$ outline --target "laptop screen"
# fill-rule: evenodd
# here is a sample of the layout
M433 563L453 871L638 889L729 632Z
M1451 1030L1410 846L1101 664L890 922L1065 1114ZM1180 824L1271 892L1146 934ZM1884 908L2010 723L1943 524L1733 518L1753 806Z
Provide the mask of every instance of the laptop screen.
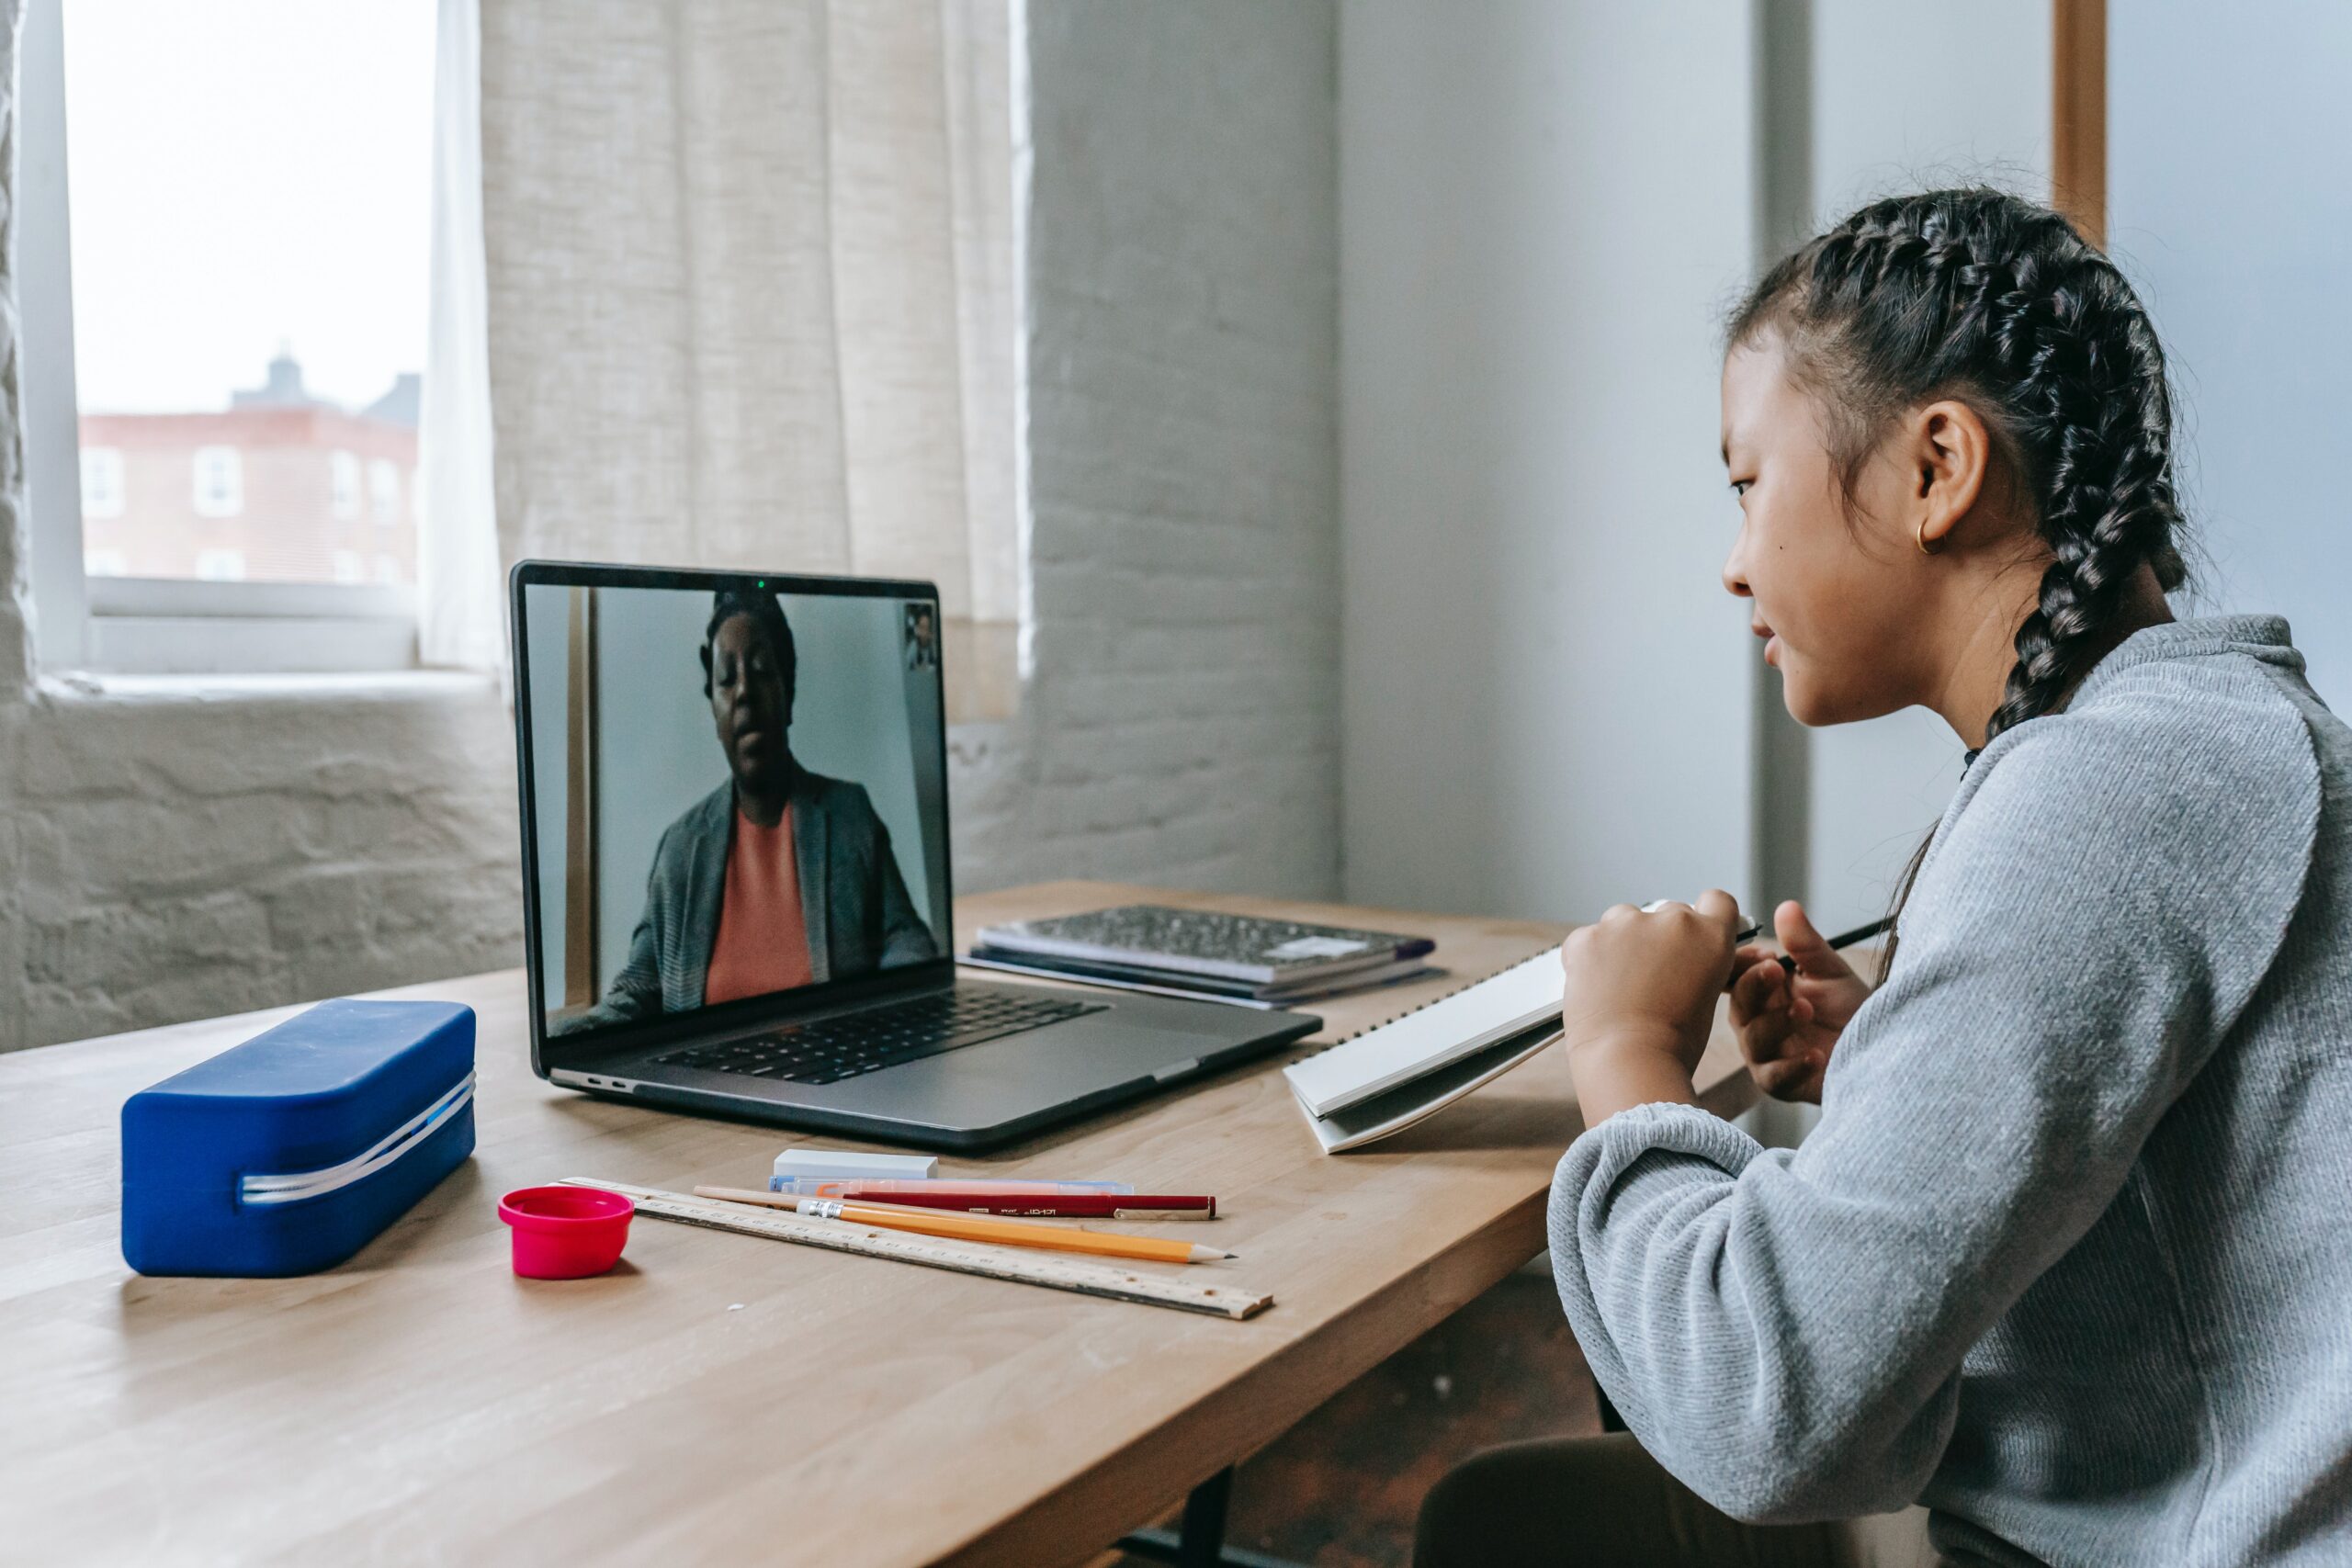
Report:
M582 1036L944 959L951 942L939 607L928 585L526 566L517 570L518 728L525 754L537 987L548 1037Z

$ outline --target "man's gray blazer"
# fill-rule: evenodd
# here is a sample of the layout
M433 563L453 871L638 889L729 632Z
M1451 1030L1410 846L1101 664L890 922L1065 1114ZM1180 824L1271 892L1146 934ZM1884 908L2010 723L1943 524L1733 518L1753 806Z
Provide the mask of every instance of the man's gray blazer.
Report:
M794 845L814 983L938 956L940 946L912 904L883 825L863 785L800 771L790 795ZM562 1027L568 1032L704 1006L707 971L719 925L735 811L732 782L721 785L677 818L660 840L650 874L644 908L632 936L628 960L597 1006Z

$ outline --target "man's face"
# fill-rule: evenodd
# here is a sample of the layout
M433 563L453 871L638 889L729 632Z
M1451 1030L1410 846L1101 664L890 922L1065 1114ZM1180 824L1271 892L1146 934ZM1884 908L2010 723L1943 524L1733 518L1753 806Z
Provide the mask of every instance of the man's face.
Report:
M792 705L777 651L767 630L751 615L735 615L724 621L712 637L710 700L717 735L738 785L753 794L763 793L784 779L789 756L786 741Z

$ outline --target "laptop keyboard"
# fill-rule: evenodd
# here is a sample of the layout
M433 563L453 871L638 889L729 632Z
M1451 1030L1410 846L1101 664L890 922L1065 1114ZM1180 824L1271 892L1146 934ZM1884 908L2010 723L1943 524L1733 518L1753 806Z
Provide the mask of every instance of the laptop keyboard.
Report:
M654 1058L661 1063L811 1085L826 1084L1107 1009L1107 1004L960 988L839 1017L786 1026L764 1036L680 1049Z

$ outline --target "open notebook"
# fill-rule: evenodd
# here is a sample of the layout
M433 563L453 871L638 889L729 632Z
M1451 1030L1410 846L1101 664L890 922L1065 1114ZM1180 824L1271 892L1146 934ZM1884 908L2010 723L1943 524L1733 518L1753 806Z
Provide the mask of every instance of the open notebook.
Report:
M1564 975L1555 951L1547 950L1284 1068L1285 1075L1326 1153L1335 1153L1378 1140L1416 1122L1535 1055L1558 1036Z

